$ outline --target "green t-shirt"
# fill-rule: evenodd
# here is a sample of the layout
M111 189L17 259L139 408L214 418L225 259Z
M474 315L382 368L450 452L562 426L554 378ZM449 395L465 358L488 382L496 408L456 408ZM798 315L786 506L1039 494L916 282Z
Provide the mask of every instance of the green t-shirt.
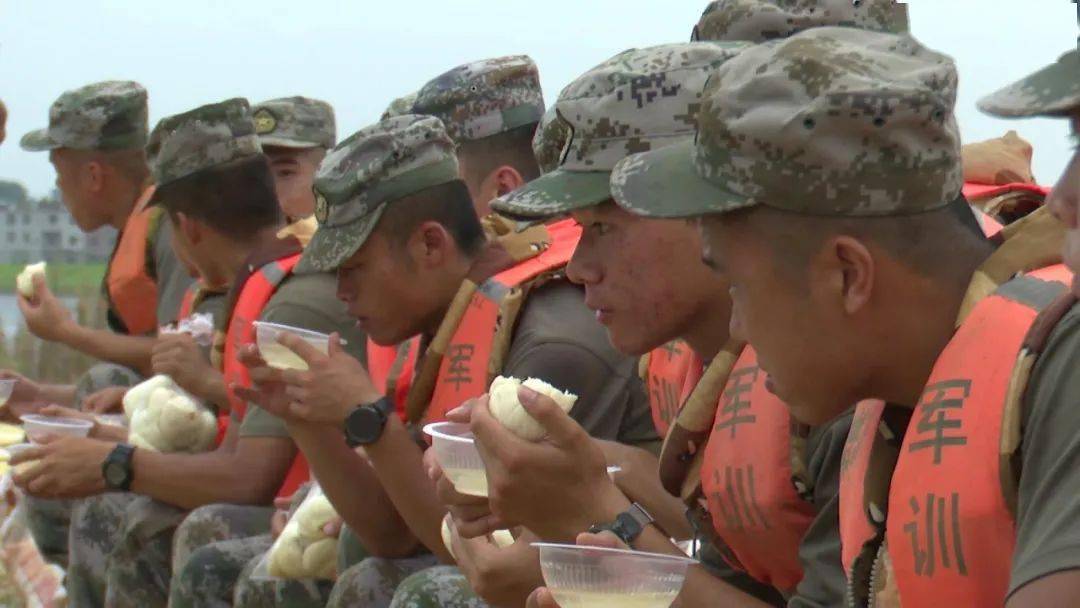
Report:
M362 363L366 362L366 336L357 326L355 319L348 315L346 305L336 297L337 283L333 273L291 275L281 284L260 315L260 320L293 326L324 333L337 332L346 341L345 350ZM284 421L253 404L249 404L248 409L240 428L240 437L267 437L288 438L289 434Z

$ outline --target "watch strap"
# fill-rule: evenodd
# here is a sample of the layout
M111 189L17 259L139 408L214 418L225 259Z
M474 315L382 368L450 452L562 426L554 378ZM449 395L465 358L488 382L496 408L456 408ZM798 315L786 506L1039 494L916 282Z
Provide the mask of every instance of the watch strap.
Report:
M133 481L133 471L132 462L135 449L132 445L120 443L116 445L105 460L102 466L102 473L108 487L116 490L129 491ZM108 474L109 469L117 466L125 468L125 473L123 481L119 483L113 482Z
M629 509L617 515L614 521L608 524L600 524L592 526L589 530L590 533L599 533L605 531L612 532L623 542L629 546L642 534L647 526L652 524L656 521L647 510L638 503L633 503Z

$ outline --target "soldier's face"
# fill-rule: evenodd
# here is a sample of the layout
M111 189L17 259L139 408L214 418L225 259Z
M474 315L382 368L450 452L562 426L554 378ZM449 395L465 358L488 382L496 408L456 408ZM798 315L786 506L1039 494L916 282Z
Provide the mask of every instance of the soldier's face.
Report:
M757 351L760 368L769 374L768 388L787 404L793 417L807 424L818 425L840 416L856 399L851 398L853 378L844 356L842 332L847 330L836 325L835 299L829 296L828 285L822 286L814 268L807 268L808 279L801 285L791 279L791 274L768 243L769 235L753 226L752 211L735 217L705 218L700 221L704 261L729 282L732 305L730 327L731 337L749 342Z
M312 188L316 171L326 151L322 148L299 149L276 147L265 147L264 151L269 160L278 200L285 214L292 220L301 219L314 213L315 199Z
M406 260L398 246L376 231L355 254L339 267L337 274L339 299L346 303L350 315L357 320L357 324L372 340L381 345L394 345L419 333L430 311L429 293L423 281L416 276L416 268Z
M1067 226L1063 255L1064 263L1075 273L1080 273L1080 148L1077 148L1064 173L1050 194L1048 203L1052 211ZM1080 138L1080 113L1071 119L1071 128L1075 138ZM1080 295L1080 282L1074 280L1073 287L1074 292Z
M57 149L50 152L50 161L53 165L56 173L56 186L60 193L63 202L82 231L90 232L106 224L109 218L97 209L93 192L90 162L83 154L64 149Z
M627 354L641 355L674 339L690 337L690 341L715 340L716 336L702 336L703 329L716 325L715 316L726 316L730 309L726 283L702 264L700 254L700 238L695 227L682 220L655 220L637 217L609 202L596 207L573 212L574 219L583 227L582 237L567 268L569 279L585 287L587 306L595 312L597 320L607 328L610 340L617 349Z

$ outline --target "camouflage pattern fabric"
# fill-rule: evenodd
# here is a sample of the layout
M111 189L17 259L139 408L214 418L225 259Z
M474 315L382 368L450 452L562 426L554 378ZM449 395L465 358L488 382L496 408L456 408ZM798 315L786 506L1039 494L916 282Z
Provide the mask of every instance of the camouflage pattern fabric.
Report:
M170 608L228 608L233 605L235 596L239 590L245 568L253 559L259 558L268 551L273 541L270 533L262 535L219 541L197 549L188 557L182 570L174 571L172 587L170 591L169 604ZM245 603L236 605L269 606L269 603Z
M150 608L166 606L171 578L171 552L173 535L187 513L184 509L156 501L148 497L137 495L126 508L120 537L108 559L107 585L105 605L111 608Z
M69 542L69 528L75 501L69 500L46 499L25 495L22 500L25 511L27 528L44 557L49 561L63 565L68 562Z
M390 103L379 120L385 120L394 117L413 113L413 109L417 96L417 91L395 99Z
M451 566L437 566L414 574L403 581L394 596L389 608L487 608L487 604L474 593L465 577L458 568Z
M142 148L146 144L148 125L147 92L140 84L130 81L107 81L87 85L64 93L50 106L48 127L27 133L20 142L22 148L29 151L44 151L62 148L85 150L117 150Z
M336 141L336 125L333 107L325 101L298 96L263 101L252 107L252 113L257 135L262 146L274 146L292 148L334 147Z
M414 557L402 559L368 558L339 574L327 605L328 608L347 608L361 606L368 608L387 608L391 604L396 590L402 581L417 572L435 566L438 562L434 555L426 554Z
M173 588L188 574L187 567L189 561L198 551L211 549L216 543L268 534L270 530L270 521L274 510L270 507L224 504L213 504L197 508L190 512L177 529L173 541L172 556ZM235 577L229 584L230 588L235 582Z
M571 130L568 124L557 116L556 107L552 105L545 113L538 125L532 141L533 152L542 173L546 174L556 169L560 164L567 144L571 136Z
M723 63L751 45L747 43L690 42L627 50L596 66L566 86L556 103L557 119L571 135L562 150L559 167L491 203L494 210L520 217L548 217L611 200L610 172L618 162L631 154L659 149L692 140L695 130L695 119L706 83Z
M841 26L884 32L900 33L908 30L907 6L895 0L863 0L856 2L849 0L717 0L708 4L691 35L692 40L734 41L761 42L787 37L814 27Z
M460 65L431 80L418 91L411 113L438 117L445 124L447 133L458 144L487 137L539 122L545 108L536 64L528 56L520 55L487 59Z
M320 227L309 243L297 268L298 272L324 272L334 270L360 248L374 229L387 205L422 190L459 179L457 159L453 143L439 120L431 116L405 115L380 122L359 131L329 152L320 166L315 178L316 209L315 215Z
M697 140L626 158L613 170L611 186L617 202L635 212L656 217L684 217L727 212L760 204L791 212L827 216L870 217L922 212L944 207L960 194L962 183L959 130L953 113L958 76L952 59L928 49L909 36L825 26L750 48L721 66L707 88L698 119Z
M110 363L99 363L94 365L76 381L75 404L76 409L82 409L82 402L89 396L103 389L116 386L131 387L145 379L136 371L126 367Z
M74 501L71 517L69 561L65 583L71 606L82 608L103 606L106 594L108 562L110 554L122 535L126 510L138 495L127 493L109 493Z
M236 608L322 608L326 605L332 589L334 585L333 581L306 579L287 580L283 579L263 578L256 576L254 571L270 548L271 541L256 555L251 557L243 569L237 582L232 605Z
M235 98L218 103L206 105L187 112L163 118L151 132L147 146L148 159L156 183L159 188L171 182L208 168L249 157L262 155L262 149L255 131L255 124L247 101L241 98Z
M1065 54L1056 62L980 100L977 105L983 112L1003 117L1018 117L1041 116L1057 117L1075 114L1080 107L1080 50L1074 50Z

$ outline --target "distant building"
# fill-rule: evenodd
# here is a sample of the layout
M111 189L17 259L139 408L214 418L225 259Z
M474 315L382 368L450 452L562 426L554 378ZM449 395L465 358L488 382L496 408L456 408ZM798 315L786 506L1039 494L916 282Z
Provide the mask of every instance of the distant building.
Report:
M0 187L0 263L26 264L42 260L52 263L82 263L103 262L107 260L115 243L117 231L111 227L106 227L89 234L83 233L74 222L55 190L47 197L32 202L21 187Z

